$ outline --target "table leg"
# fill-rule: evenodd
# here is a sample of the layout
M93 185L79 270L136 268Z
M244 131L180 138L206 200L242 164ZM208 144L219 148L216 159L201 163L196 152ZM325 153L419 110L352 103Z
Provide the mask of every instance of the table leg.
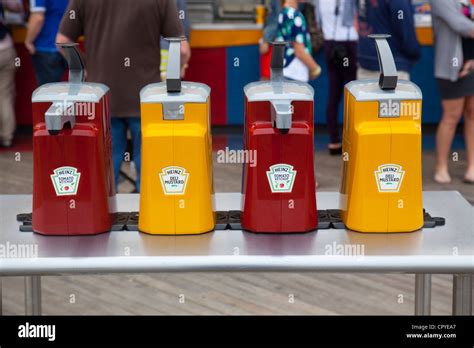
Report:
M453 315L472 315L472 274L453 274Z
M37 315L35 316L41 315L41 276L25 276L25 314L28 315Z
M4 315L3 314L3 300L2 283L2 277L0 277L0 316Z
M415 274L415 315L431 315L431 274Z

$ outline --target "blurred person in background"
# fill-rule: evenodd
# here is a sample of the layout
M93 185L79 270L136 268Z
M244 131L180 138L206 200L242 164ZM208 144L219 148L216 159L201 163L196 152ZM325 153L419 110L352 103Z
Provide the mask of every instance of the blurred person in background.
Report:
M324 39L323 32L317 19L316 0L302 0L299 5L299 9L305 18L306 19L307 27L310 37L313 58L316 54L322 48L324 43Z
M359 67L357 73L357 79L379 79L379 64L375 45L372 39L367 36L371 34L388 34L392 36L387 40L393 53L400 80L410 80L410 71L412 67L421 57L421 50L417 39L414 21L414 9L411 0L357 0L359 33L358 54Z
M189 42L191 27L190 22L188 17L187 6L187 0L176 0L176 3L178 11L178 16L182 23L187 41L184 41L180 44L189 46L185 49L191 52ZM162 80L166 79L166 75L168 63L169 49L169 43L165 37L161 37L161 68L160 66ZM188 64L182 66L181 76L184 77ZM189 58L190 60L190 53Z
M96 0L92 1L72 0L62 20L57 38L58 43L75 43L80 36L85 35L85 57L87 64L87 81L106 84L110 89L110 106L114 170L116 186L119 181L120 170L127 146L127 131L130 131L133 149L132 158L137 171L136 190L140 192L141 147L140 90L148 84L161 81L160 62L161 49L160 44L160 37L180 37L185 35L178 13L175 0ZM190 56L189 45L181 45L181 65L187 64ZM74 10L75 19L67 15Z
M270 80L270 66L271 62L272 48L271 43L275 41L278 33L278 17L281 11L281 0L270 0L270 6L267 11L265 22L263 28L263 36L259 43L259 50L261 57L260 63L261 71L261 80Z
M21 1L17 0L0 0L0 145L4 147L11 147L14 136L15 127L15 114L14 110L15 88L15 80L16 64L15 66L16 53L13 40L6 25L5 18L5 10L13 12L22 12L23 8Z
M306 19L298 9L299 3L304 1L292 0L286 0L278 17L278 32L276 41L284 41L289 43L285 50L284 76L290 79L305 82L316 79L321 73L321 68L316 62L312 56L311 38L308 31Z
M437 160L434 177L435 181L441 184L448 184L452 181L448 168L448 159L456 129L464 113L464 130L468 167L463 180L467 183L474 184L474 57L472 56L474 39L474 18L470 12L466 12L464 7L468 7L470 3L460 0L431 0L435 46L435 74L442 100L443 114L438 127L436 139L437 143Z
M465 63L460 73L460 77L464 77L471 73L474 69L474 38L468 37L462 37L463 51L463 56ZM474 0L461 0L462 10L464 16L474 22Z
M30 0L30 15L27 26L27 32L25 40L25 46L32 56L33 66L38 84L40 86L47 83L60 82L67 67L65 60L59 52L56 46L56 37L59 25L62 18L67 7L69 0Z
M342 146L338 121L338 109L343 92L345 84L356 79L357 67L357 44L358 36L355 25L356 17L356 7L355 0L315 0L318 21L321 25L324 37L324 52L328 68L329 80L329 97L326 114L330 140L329 141L328 148L331 155L338 155L342 154Z

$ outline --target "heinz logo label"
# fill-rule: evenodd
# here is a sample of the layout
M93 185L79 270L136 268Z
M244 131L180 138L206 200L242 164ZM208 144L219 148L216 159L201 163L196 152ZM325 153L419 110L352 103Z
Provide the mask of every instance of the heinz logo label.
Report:
M394 100L388 99L390 100L384 100L379 102L379 117L383 118L408 117L413 117L413 119L419 119L421 116L421 102L406 101Z
M61 167L54 170L54 174L51 175L51 179L57 196L67 196L76 195L78 191L81 174L78 172L77 168L71 167Z
M297 172L296 170L293 170L293 166L286 164L278 164L271 166L267 172L268 181L272 192L275 193L291 193Z
M392 164L386 164L378 167L378 171L375 171L375 176L379 192L399 192L401 187L405 172L400 165Z
M164 193L166 195L182 195L185 193L187 181L188 181L189 173L186 173L186 169L181 167L174 166L170 166L162 169L162 173L159 174Z

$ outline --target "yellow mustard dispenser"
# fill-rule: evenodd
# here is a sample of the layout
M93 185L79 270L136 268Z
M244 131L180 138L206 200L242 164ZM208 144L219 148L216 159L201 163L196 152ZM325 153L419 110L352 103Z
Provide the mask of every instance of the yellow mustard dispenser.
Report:
M177 234L198 234L208 232L214 229L216 221L214 209L213 175L212 170L212 142L210 126L210 89L206 84L180 81L180 47L182 38L170 38L169 59L166 82L151 84L143 88L140 94L141 105L142 155L141 189L139 217L139 230L143 233L172 235Z
M422 228L424 221L422 198L422 138L421 126L422 94L418 86L409 81L399 80L393 56L387 41L388 35L370 35L375 40L381 73L379 81L373 80L364 80L352 81L345 86L344 97L343 170L340 192L340 206L342 219L348 229L363 232L410 232Z

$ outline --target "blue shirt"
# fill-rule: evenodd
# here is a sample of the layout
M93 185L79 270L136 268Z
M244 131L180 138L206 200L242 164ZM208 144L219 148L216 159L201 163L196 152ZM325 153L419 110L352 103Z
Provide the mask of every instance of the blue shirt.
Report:
M56 41L56 37L61 20L68 6L69 0L30 0L30 11L33 13L44 13L45 18L43 26L34 43L35 47L38 52L57 52Z

